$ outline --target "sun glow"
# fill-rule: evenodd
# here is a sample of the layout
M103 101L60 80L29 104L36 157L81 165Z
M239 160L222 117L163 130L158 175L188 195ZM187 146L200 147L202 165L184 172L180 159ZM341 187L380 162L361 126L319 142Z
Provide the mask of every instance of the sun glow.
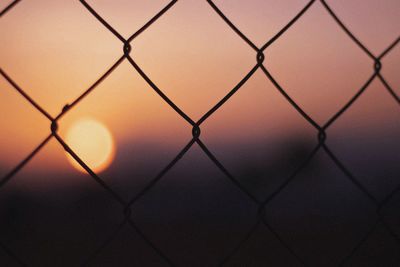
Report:
M111 163L114 157L115 149L113 138L109 130L101 123L93 119L82 119L73 124L68 130L66 137L66 144L76 153L78 157L84 161L86 165L90 167L93 171L98 172L104 171ZM71 155L67 153L67 157L73 167L82 172L87 173L76 161Z

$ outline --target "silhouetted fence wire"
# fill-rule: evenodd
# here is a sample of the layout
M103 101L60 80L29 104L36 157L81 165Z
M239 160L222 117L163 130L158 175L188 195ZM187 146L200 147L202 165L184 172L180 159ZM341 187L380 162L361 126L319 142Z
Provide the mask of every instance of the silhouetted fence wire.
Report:
M110 236L93 251L81 265L86 266L102 253L124 227L130 227L137 232L144 242L151 248L170 266L176 266L173 260L157 246L135 222L131 209L133 205L159 182L196 143L204 153L227 178L246 195L258 208L256 222L232 249L227 255L221 255L221 260L217 265L222 266L230 260L250 238L260 226L265 226L288 252L294 256L301 265L309 266L305 260L278 233L267 220L268 204L288 186L296 177L313 159L317 152L323 151L354 186L362 192L376 208L377 219L372 226L340 262L340 267L348 262L374 231L378 225L382 225L400 247L400 238L385 220L382 209L395 195L400 189L400 184L395 188L380 201L357 179L346 165L332 151L326 143L329 127L353 105L375 79L379 80L390 95L400 105L400 98L381 73L382 64L381 60L400 42L400 37L395 40L379 55L375 55L353 34L324 0L311 0L287 24L262 46L258 47L239 29L232 22L211 0L206 0L210 6L220 17L249 47L255 51L256 63L242 79L216 104L197 121L192 119L170 99L140 67L130 55L132 42L136 38L155 22L177 3L177 0L171 1L144 25L138 30L126 39L85 1L80 0L83 6L106 28L117 38L122 42L123 54L108 70L73 102L65 105L57 116L53 117L27 94L4 70L0 68L0 73L18 93L50 121L50 134L23 160L12 170L0 180L0 188L2 188L53 138L82 166L98 185L104 189L121 207L124 218ZM161 98L192 127L192 137L173 160L160 171L157 176L151 179L145 187L130 199L125 199L111 188L103 179L87 166L58 134L58 120L72 109L110 75L124 60L128 61L134 69ZM288 176L278 188L261 200L253 194L236 178L229 171L208 148L206 144L201 140L201 125L234 95L253 75L257 70L261 70L285 99L315 130L317 141L314 148L292 174ZM320 125L297 104L263 64L265 57L264 53L268 47L281 37L316 2L320 3L336 23L363 52L370 58L373 67L371 75L359 90L324 124ZM29 266L19 256L0 240L0 248L21 266ZM1 11L1 17L12 10L21 0L17 0L12 2Z

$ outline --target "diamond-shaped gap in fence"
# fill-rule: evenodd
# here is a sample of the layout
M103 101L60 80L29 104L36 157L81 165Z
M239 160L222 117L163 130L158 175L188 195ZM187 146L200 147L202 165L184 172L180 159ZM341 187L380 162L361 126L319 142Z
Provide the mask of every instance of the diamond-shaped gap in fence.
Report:
M0 180L4 177L20 164L37 146L39 146L50 133L48 119L45 117L20 94L16 91L14 87L1 76L0 81L0 125L1 129L0 134L0 145L2 153L0 160Z
M324 151L319 151L307 167L299 172L292 182L273 199L266 207L266 215L271 225L304 261L312 266L337 266L341 259L347 255L353 247L366 233L377 218L375 204L349 181L347 177L341 172Z
M266 57L264 65L275 79L294 101L318 123L323 124L354 95L373 73L373 61L360 50L325 12L320 4L316 3L284 34L272 45L265 52Z
M221 99L256 65L254 52L249 49L214 13L206 2L199 1L183 1L178 3L162 17L162 21L153 25L132 42L132 49L131 56L147 75L175 104L181 108L193 119L198 119L217 102ZM197 16L191 16L192 12L196 12Z
M310 2L306 0L286 1L274 1L270 0L264 1L253 0L244 2L236 0L228 3L219 0L215 0L214 3L229 19L233 23L251 40L258 46L262 46L266 41L270 39L279 31L303 8Z
M87 266L111 265L128 266L133 264L138 266L149 264L153 266L166 266L165 262L148 244L139 233L132 228L130 224L136 218L131 218L130 222L127 222L123 211L123 207L113 199L112 199L96 184L92 183L91 188L87 187L86 190L80 192L79 199L73 203L77 218L81 217L86 220L81 225L89 230L86 232L91 234L87 240L91 242L80 255L79 261L77 259L75 264Z
M141 237L128 226L125 226L113 237L111 242L101 249L97 255L89 260L85 266L95 267L96 266L119 266L123 267L136 266L146 266L165 267L170 266L163 261L147 244L142 241Z
M366 90L364 94L334 123L327 129L328 137L326 143L334 154L341 160L343 164L349 168L354 176L375 196L379 199L383 199L392 189L399 185L398 176L400 169L398 165L400 158L399 152L400 150L400 108L396 101L386 92L384 87L376 78Z
M285 179L297 168L316 145L316 137L317 131L293 109L281 95L265 77L259 69L242 87L235 95L203 123L201 138L220 161L244 186L260 199L264 198L282 184Z
M95 121L102 124L112 136L114 145L114 156L111 160L109 167L100 173L100 177L119 193L123 195L128 199L143 189L179 152L192 138L191 132L192 127L162 100L152 89L132 68L126 60L117 69L80 102L69 111L59 122L60 135L69 145L68 136L69 132L76 124L83 120ZM77 152L78 156L84 155L86 151ZM92 179L87 174L86 180Z
M400 22L400 10L398 1L392 0L382 2L370 0L342 1L326 1L330 8L354 35L374 54L378 54L388 46L400 33L397 26ZM330 16L326 12L324 15Z
M58 114L66 99L78 96L82 91L82 84L95 79L122 55L118 40L110 38L109 34L99 27L98 22L87 16L87 11L77 2L41 1L23 1L20 8L13 10L2 21L0 28L2 32L2 41L0 45L0 56L2 60L2 67L32 97L42 104L47 111L54 116Z
M274 266L303 266L294 256L289 253L269 230L266 226L261 223L260 224L250 237L222 266L235 266Z
M132 214L143 231L179 266L206 266L218 264L224 256L231 251L233 244L239 242L256 220L257 207L252 200L232 183L210 160L198 146L195 144L186 154L164 177L159 183L132 206Z
M144 0L116 0L111 2L109 1L96 1L90 0L86 1L92 8L121 34L124 38L128 38L133 32L141 27L163 8L168 5L171 1L165 0L148 1ZM92 14L87 13L89 17ZM102 26L99 23L98 26Z

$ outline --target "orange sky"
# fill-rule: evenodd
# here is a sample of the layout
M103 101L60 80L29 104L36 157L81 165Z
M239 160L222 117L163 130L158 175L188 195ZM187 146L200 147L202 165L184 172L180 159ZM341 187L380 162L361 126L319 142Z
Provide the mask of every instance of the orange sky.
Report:
M56 116L64 105L73 101L122 55L122 44L77 1L25 0L0 19L1 40L0 45L1 68L13 78L23 89L52 115ZM256 63L254 51L230 29L205 1L188 0L180 1L152 26L132 42L131 55L157 86L194 120L198 119L236 85ZM371 59L359 49L335 23L320 3L316 2L304 16L266 51L265 65L275 78L311 117L322 124L350 99L373 72ZM96 90L60 120L60 132L63 136L71 123L84 116L98 119L110 128L118 146L135 143L152 143L156 145L178 147L183 146L191 137L191 127L156 95L126 60ZM202 127L202 139L208 143L244 143L248 140L275 140L297 134L314 137L316 131L287 103L259 69L229 102L207 120ZM12 168L49 134L49 121L32 107L1 77L0 82L0 167L0 177ZM338 15L372 52L378 54L399 36L400 6L399 1L348 1L327 1ZM261 45L272 36L304 6L307 1L226 1L214 1L228 17L257 45ZM400 116L397 105L377 79L359 100L328 132L333 139L342 137L345 131L362 129L366 135L374 132L394 134L400 133ZM87 1L125 37L129 36L169 1L103 1ZM48 161L35 161L33 169L54 166L67 170L71 170L60 146L53 141L41 153L41 158L52 158ZM399 95L400 45L383 59L382 73ZM10 1L0 1L1 8Z

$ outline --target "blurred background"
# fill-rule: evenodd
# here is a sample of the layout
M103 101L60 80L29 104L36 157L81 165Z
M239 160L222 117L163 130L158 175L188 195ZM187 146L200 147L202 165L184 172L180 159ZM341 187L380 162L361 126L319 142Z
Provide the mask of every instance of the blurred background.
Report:
M0 190L0 240L31 266L78 266L110 236L123 219L123 208L87 174L76 169L70 162L62 146L54 138ZM121 57L123 44L110 32L78 1L25 0L19 3L2 18L0 24L1 37L0 48L1 68L30 96L55 118L67 103L72 103ZM214 266L231 251L257 220L257 205L230 181L195 143L179 162L146 194L132 206L132 217L147 236L178 266ZM206 1L184 0L178 2L150 27L133 40L131 56L156 85L194 121L198 120L233 88L256 65L256 54L218 15ZM318 143L317 131L290 105L259 68L235 95L201 125L201 140L230 173L249 191L261 201L273 192L301 165ZM113 137L115 155L98 175L114 190L127 200L141 191L180 151L192 138L192 127L158 96L126 60L93 91L59 121L59 134L64 139L73 125L84 117L101 122ZM377 218L375 205L335 164L321 149L287 187L268 204L265 211L270 224L300 257L310 266L337 266L374 224ZM316 1L300 19L265 51L265 66L284 89L318 124L323 125L342 108L373 74L373 61L339 27L320 2ZM351 107L328 128L326 144L368 191L380 202L400 184L400 105L376 78ZM0 178L5 176L50 134L49 120L28 103L2 76L0 82ZM374 55L379 55L399 37L400 1L338 0L326 1L345 24ZM215 4L258 47L270 39L306 5L308 1L215 0ZM164 266L165 262L127 225L90 264L94 266ZM163 1L96 0L87 2L124 37L128 38L169 2ZM262 224L236 254L227 262L226 266L302 266ZM400 262L400 245L380 224L349 262L347 266L397 266ZM396 45L382 60L382 74L396 93L400 95L400 46ZM400 192L383 209L385 219L396 234L400 235ZM9 256L0 250L0 266L18 266ZM0 0L0 9L5 8L11 1Z

